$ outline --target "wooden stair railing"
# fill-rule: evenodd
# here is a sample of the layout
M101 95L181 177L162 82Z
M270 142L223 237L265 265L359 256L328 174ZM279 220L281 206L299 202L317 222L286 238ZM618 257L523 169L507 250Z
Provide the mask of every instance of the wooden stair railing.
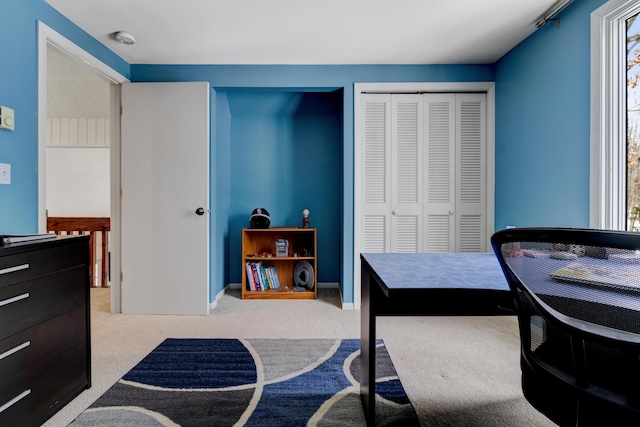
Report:
M95 282L96 238L99 233L101 234L101 267L100 287L108 287L108 233L110 230L110 217L47 217L47 232L54 232L59 235L76 234L90 234L90 282L92 287L96 287Z

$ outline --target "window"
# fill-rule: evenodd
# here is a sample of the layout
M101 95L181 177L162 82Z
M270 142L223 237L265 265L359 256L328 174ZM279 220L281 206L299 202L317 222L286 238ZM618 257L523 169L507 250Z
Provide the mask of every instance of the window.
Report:
M590 218L590 227L622 230L627 229L627 182L635 179L631 173L627 176L627 94L627 30L638 28L634 18L640 11L640 3L636 0L611 0L592 13L591 18L591 145ZM636 148L629 147L629 153ZM629 213L633 215L633 209L629 209Z
M627 230L640 231L640 20L636 19L640 15L636 14L626 20L626 62L627 80L626 85L627 89L626 104L627 139L627 216Z

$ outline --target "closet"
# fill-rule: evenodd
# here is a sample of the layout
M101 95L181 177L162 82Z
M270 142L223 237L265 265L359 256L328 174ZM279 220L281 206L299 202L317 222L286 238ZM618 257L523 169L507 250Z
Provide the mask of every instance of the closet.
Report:
M480 252L486 249L486 172L487 132L486 93L476 93L372 94L362 94L363 157L361 197L362 215L359 222L362 252Z

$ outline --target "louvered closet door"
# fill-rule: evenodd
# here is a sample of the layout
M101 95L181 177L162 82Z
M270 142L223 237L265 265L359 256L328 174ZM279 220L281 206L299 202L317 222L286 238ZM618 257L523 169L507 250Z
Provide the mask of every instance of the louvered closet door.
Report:
M486 246L486 94L425 94L425 178L426 198L424 206L425 250L431 252L481 252Z
M408 252L413 253L422 251L422 219L423 189L422 166L423 128L423 96L415 94L411 95L396 94L392 96L391 133L391 227L390 239L391 243L391 252Z
M391 94L365 94L363 98L363 126L364 144L363 151L364 159L361 178L363 183L362 200L363 213L362 220L362 252L369 253L378 253L389 252L391 248L389 235L391 226L390 222L391 200L390 196L391 140Z
M455 94L424 94L425 114L425 186L426 190L424 208L424 243L426 252L451 252L456 250L455 237L456 213L455 209L456 159L456 117Z
M362 252L478 252L486 249L486 94L480 94L367 94L363 97L364 155L362 173L363 190L362 199L363 212L361 228L363 237Z
M482 252L486 246L486 110L486 94L456 94L456 114L457 118L456 135L458 156L456 160L456 180L457 184L456 207L456 252Z

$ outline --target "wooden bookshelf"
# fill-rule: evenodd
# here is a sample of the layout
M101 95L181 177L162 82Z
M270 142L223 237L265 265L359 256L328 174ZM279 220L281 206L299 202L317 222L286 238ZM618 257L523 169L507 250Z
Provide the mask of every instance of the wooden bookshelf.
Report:
M315 228L279 227L275 227L267 229L255 229L245 228L242 232L242 299L315 299L317 295L317 241ZM266 267L274 267L281 285L278 289L258 290L250 290L248 283L247 270L246 266L248 262L260 262ZM314 280L314 288L301 291L294 291L294 273L296 266L299 261L308 261L313 268ZM276 242L279 238L289 241L289 248L287 256L276 257ZM303 256L307 250L307 256Z

